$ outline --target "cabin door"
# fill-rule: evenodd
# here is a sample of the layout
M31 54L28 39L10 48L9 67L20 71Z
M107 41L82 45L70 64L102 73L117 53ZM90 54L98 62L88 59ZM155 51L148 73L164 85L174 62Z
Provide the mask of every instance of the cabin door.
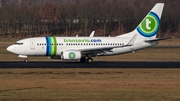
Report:
M35 41L34 40L30 40L30 48L31 50L35 50Z

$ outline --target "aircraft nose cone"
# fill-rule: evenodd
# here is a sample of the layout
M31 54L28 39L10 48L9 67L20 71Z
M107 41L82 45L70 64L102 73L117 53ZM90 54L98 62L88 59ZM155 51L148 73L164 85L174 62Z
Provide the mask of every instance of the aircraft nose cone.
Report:
M7 46L7 51L14 53L13 52L13 46L9 46L8 48Z

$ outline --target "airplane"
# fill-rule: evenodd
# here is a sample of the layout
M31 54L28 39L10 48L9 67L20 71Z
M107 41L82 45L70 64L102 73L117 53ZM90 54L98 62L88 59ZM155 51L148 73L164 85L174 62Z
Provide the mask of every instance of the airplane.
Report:
M113 37L93 37L94 33L88 37L53 37L55 36L40 37L28 38L17 41L16 43L8 47L7 50L8 51L13 53L19 55L18 57L23 58L25 58L25 62L28 62L28 56L49 56L53 59L72 60L80 60L81 63L86 63L93 62L93 61L92 57L101 56L107 56L121 54L132 52L149 47L153 46L158 44L158 41L166 39L167 38L157 38L156 36L160 25L160 21L164 6L164 3L157 3L150 11L135 29L135 30L131 31L131 32Z

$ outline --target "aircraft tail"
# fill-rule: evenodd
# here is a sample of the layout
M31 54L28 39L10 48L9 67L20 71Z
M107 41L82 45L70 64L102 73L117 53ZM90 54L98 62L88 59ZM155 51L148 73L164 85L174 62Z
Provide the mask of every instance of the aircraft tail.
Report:
M164 3L157 3L152 9L141 22L136 29L141 36L148 38L156 38L157 33L160 25L160 21L164 5Z
M164 7L164 3L157 3L152 9L141 22L134 31L131 32L123 35L121 36L125 37L131 37L135 35L135 34L139 35L137 36L138 38L149 39L149 38L152 39L156 38L156 36L160 25L160 21L162 14L162 12ZM119 37L120 37L120 36L116 36Z

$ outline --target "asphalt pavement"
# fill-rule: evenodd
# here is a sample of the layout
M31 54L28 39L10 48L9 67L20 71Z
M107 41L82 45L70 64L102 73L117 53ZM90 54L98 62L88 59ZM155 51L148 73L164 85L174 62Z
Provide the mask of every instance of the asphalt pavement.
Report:
M180 62L166 61L167 62L158 61L160 62L148 61L128 61L112 62L100 61L91 63L87 63L71 62L39 62L28 62L28 63L16 61L17 62L12 61L8 61L6 62L0 62L0 68L4 68L2 69L9 68L180 68Z

